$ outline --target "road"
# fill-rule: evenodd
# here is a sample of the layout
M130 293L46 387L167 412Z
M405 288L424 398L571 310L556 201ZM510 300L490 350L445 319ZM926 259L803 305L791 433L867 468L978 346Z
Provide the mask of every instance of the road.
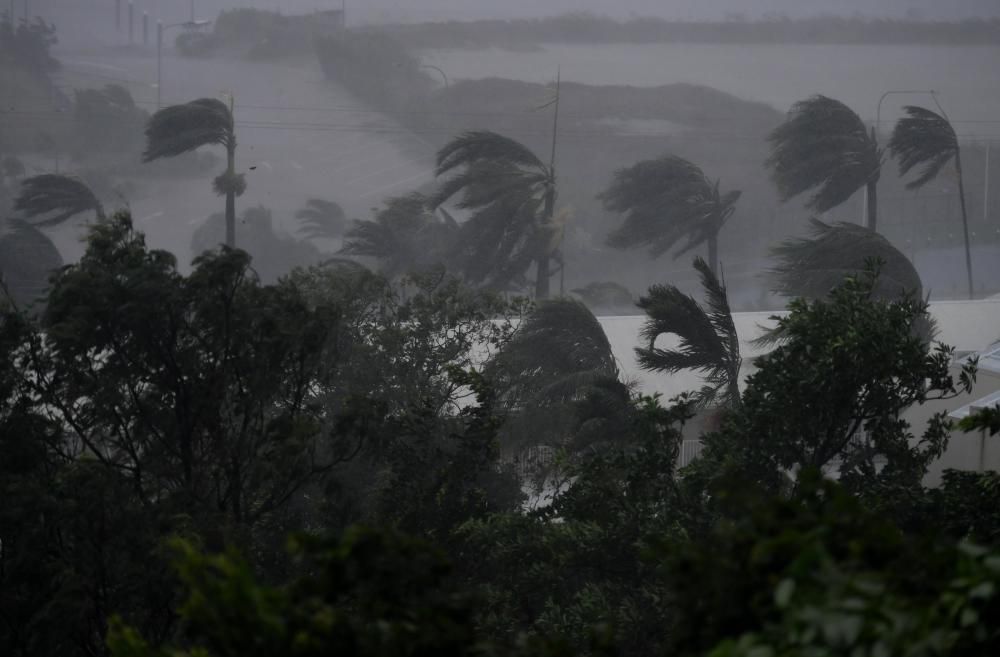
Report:
M433 180L433 147L389 118L366 107L345 90L326 80L314 60L292 63L254 62L238 59L188 59L169 50L163 57L163 105L200 98L234 96L237 127L237 170L247 176L248 190L238 201L238 209L263 204L273 211L276 224L293 230L293 214L311 196L340 202L351 218L364 218L386 197L407 193ZM223 209L223 200L213 194L210 178L191 180L142 179L135 193L125 200L152 247L171 249L183 264L188 261L191 232L207 215ZM57 51L64 67L58 82L63 88L98 87L111 83L127 85L139 105L151 111L156 108L156 55L138 48L105 47ZM83 248L71 236L60 234L57 244L72 258Z

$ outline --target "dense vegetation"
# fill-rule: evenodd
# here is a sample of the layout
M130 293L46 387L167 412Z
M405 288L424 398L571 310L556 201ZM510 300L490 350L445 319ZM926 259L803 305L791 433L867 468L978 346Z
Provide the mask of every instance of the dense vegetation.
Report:
M746 378L716 240L744 210L742 196L676 153L637 161L609 178L599 200L616 215L609 246L683 255L706 246L710 260L693 259L704 295L698 300L668 280L652 286L635 303L646 316L635 353L642 369L703 374L703 388L670 400L642 394L627 380L591 305L632 305L630 292L609 281L579 289L585 304L549 289L568 264L562 243L569 213L557 205L567 172L511 136L488 130L455 133L439 148L435 189L388 199L367 219L349 222L335 201L309 198L298 215L307 241L276 236L267 208L235 209L244 182L232 165L238 132L231 105L203 98L145 115L119 87L77 93L75 120L95 128L89 154L104 135L132 134L123 145L139 156L135 128L145 125L145 159L182 157L203 146L225 146L228 168L214 182L227 205L195 232L193 269L184 274L174 254L149 247L127 211L105 212L105 194L78 177L52 173L28 176L17 160L4 161L4 189L15 211L0 235L0 652L15 657L255 657L353 655L569 656L990 655L1000 650L1000 473L949 471L938 488L925 488L925 475L956 429L943 411L912 427L906 409L971 393L977 366L935 341L920 279L909 260L870 226L814 222L815 237L785 242L776 249L775 284L790 301ZM772 135L774 181L786 197L816 189L815 209L832 209L863 185L874 195L882 164L876 141L851 109L821 95L800 103ZM890 144L904 171L922 165L922 183L960 156L945 116L913 110ZM83 257L65 265L44 230L82 216L90 220ZM961 429L1000 433L996 407L963 420ZM691 438L704 448L693 460L679 457ZM357 40L334 44L360 58ZM534 301L516 295L534 287Z

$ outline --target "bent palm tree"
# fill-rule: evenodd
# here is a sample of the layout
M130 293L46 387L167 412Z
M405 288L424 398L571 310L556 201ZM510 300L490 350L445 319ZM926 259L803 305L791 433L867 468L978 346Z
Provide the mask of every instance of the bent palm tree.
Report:
M879 233L853 223L828 224L813 218L811 225L813 236L789 239L772 248L771 252L777 263L770 273L774 292L792 298L823 299L835 288L843 284L846 278L864 271L869 261L876 260L881 262L880 272L873 294L877 299L894 300L913 295L919 298L922 294L922 282L916 270L908 258Z
M29 304L43 297L46 284L51 273L63 265L62 257L50 239L33 225L21 220L9 220L0 224L0 277L5 291L16 305Z
M956 133L946 117L924 108L913 106L903 108L907 115L896 124L889 143L889 150L899 162L900 175L905 175L918 166L924 167L917 178L906 185L908 189L917 189L931 181L949 161L954 160L957 179L962 216L969 299L973 298L974 293L971 254L960 147Z
M720 192L719 181L711 182L699 167L684 159L672 155L653 160L647 160L616 172L611 186L599 196L607 210L624 215L624 224L610 233L607 244L617 248L634 248L649 245L651 256L658 257L684 240L684 244L673 256L679 257L704 243L708 245L708 262L713 273L718 273L718 235L733 212L741 191Z
M409 195L386 200L385 207L375 212L373 220L355 220L353 225L344 236L344 244L339 253L345 255L371 257L380 261L382 273L390 280L420 267L443 260L452 243L455 229L451 223L440 219L430 211L427 198L417 192Z
M873 231L877 225L877 185L880 175L882 156L875 140L874 129L869 133L860 117L842 102L820 95L794 104L786 121L768 136L773 151L766 161L783 202L811 190L816 190L805 206L821 214L843 203L862 187L867 188L866 225Z
M345 212L340 205L334 202L317 198L307 200L306 206L295 212L295 217L300 220L303 236L309 239L336 239L341 237L344 233L347 223Z
M457 170L461 171L445 181L432 200L435 207L460 194L458 207L472 211L471 217L462 225L458 263L468 279L474 282L484 282L493 287L501 287L522 275L534 262L536 269L535 297L540 300L548 298L550 289L550 261L554 249L551 238L556 198L556 181L554 168L544 163L525 146L514 140L489 131L466 132L448 143L438 152L436 174L440 177Z
M720 406L731 409L740 406L739 375L742 362L739 343L725 288L702 258L695 258L694 267L699 273L706 296L707 309L674 286L654 285L637 304L649 316L639 336L648 346L634 349L641 368L652 371L675 373L685 369L703 373L707 384L698 392L697 401L704 406ZM676 349L663 349L656 346L657 339L663 335L674 335L680 340Z
M14 208L29 218L49 215L43 219L32 223L37 226L53 226L64 222L78 214L90 211L94 212L99 222L106 219L103 207L89 187L77 178L56 174L44 174L24 179L21 184L21 190L15 201Z
M522 322L512 338L486 366L484 373L496 390L499 402L509 415L503 433L507 446L515 449L540 446L571 447L574 452L622 434L609 430L626 411L630 395L628 387L620 381L617 363L603 328L591 311L579 301L560 298L540 302ZM530 443L524 444L524 437L529 437Z
M174 157L194 150L202 146L217 144L225 147L227 154L227 168L225 173L215 178L212 185L217 194L226 196L226 244L230 247L235 247L235 198L245 191L246 185L244 175L235 173L235 155L236 143L233 114L230 107L217 99L203 98L183 104L167 107L157 111L150 119L145 130L147 142L142 161L147 162L166 157Z

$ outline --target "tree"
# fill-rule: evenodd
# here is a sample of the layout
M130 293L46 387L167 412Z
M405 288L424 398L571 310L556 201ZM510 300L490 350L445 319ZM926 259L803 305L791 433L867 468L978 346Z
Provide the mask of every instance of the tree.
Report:
M863 272L872 260L880 261L879 274L873 294L875 298L889 300L902 299L910 296L921 299L923 292L921 279L909 259L880 234L856 224L844 223L828 224L814 218L811 222L813 236L806 238L791 238L772 248L771 253L777 264L769 272L774 292L789 298L824 299L833 290L841 285L847 277Z
M103 207L89 187L79 179L59 174L44 174L24 179L21 183L21 190L15 201L14 208L30 219L43 215L50 215L42 220L32 222L36 226L45 227L59 224L78 214L90 211L94 212L98 221L104 221L106 217Z
M637 304L648 316L639 338L647 345L635 349L640 366L647 370L674 373L687 369L704 373L706 384L696 396L700 405L717 405L731 410L740 407L740 370L742 362L738 337L729 307L726 289L706 263L699 256L694 262L707 298L707 311L692 297L685 294L674 286L654 285ZM656 346L657 339L665 335L674 335L680 340L676 349L664 349Z
M429 208L428 199L418 192L405 196L388 199L382 208L374 211L373 220L356 220L344 236L344 244L340 252L345 255L369 257L379 260L382 273L391 280L425 266L442 263L446 259L454 240L457 227L453 222L438 218Z
M973 298L974 294L971 253L961 157L961 151L956 133L946 117L924 108L913 106L903 108L907 115L895 125L888 147L893 156L899 160L900 175L905 175L916 167L923 167L918 177L906 185L908 189L918 189L936 177L943 167L953 160L957 179L962 218L969 299Z
M599 196L607 210L624 215L624 224L608 234L608 245L619 248L633 248L649 246L651 256L657 257L674 248L683 240L684 244L674 254L675 259L705 243L708 247L708 262L713 273L718 277L718 234L735 210L735 204L741 195L739 190L721 194L719 183L710 181L699 167L684 159L674 156L668 156L653 160L647 160L616 172L612 185Z
M867 191L866 227L874 231L877 226L877 185L880 175L882 154L877 145L873 130L871 136L858 115L841 102L820 94L794 104L786 121L768 136L772 151L766 162L784 202L811 190L816 190L805 206L821 214L841 204L863 186Z
M306 206L296 212L295 217L300 221L302 232L307 239L337 239L343 235L347 224L346 216L343 209L335 202L317 198L307 200Z
M899 414L912 405L938 399L950 399L971 389L975 374L975 365L965 365L957 380L950 370L954 349L930 343L916 330L927 315L927 303L917 298L886 300L876 298L878 272L871 269L852 277L822 300L794 299L789 305L789 314L776 320L784 340L778 347L755 361L757 370L748 377L740 408L720 432L706 436L704 456L710 470L717 470L721 463L740 462L750 477L770 486L780 486L785 474L801 468L826 469L835 473L850 490L859 491L879 485L918 486L930 462L941 454L947 443L949 423L944 412L934 414L918 438Z
M459 135L437 152L437 172L438 177L462 170L443 182L431 202L436 207L459 195L458 207L472 212L462 225L458 241L458 266L468 280L500 289L523 274L533 262L536 266L535 297L542 301L550 295L550 260L557 246L553 242L556 190L555 171L519 142L491 131L475 131Z
M227 154L227 171L214 179L213 186L215 193L226 196L226 246L235 247L235 198L246 190L245 176L235 173L235 158L236 140L232 108L217 99L203 98L183 104L167 107L157 111L150 119L145 130L147 142L143 157L144 163L165 157L174 157L207 145L223 145Z
M9 220L0 225L0 280L5 288L3 296L9 294L15 304L24 305L43 299L49 276L63 265L63 260L58 250L49 238L36 228L27 222L18 220Z

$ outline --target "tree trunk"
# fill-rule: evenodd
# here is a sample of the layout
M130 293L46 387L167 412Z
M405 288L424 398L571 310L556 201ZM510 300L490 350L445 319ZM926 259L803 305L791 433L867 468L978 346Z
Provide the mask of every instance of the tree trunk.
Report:
M869 229L873 231L877 231L877 210L878 206L877 195L877 186L878 178L868 181L866 188L867 199L866 218L866 224Z
M226 193L226 209L225 213L226 229L226 245L231 248L235 248L235 190L232 183L235 177L235 144L232 139L229 146L227 144L227 177L230 183Z
M547 299L550 295L550 246L549 232L552 227L552 222L554 215L555 194L554 179L549 184L545 197L543 225L545 238L544 243L540 245L539 254L536 260L537 267L536 278L535 298L539 301Z
M537 262L537 275L535 293L536 300L544 300L548 298L550 294L550 279L551 275L550 268L550 259L548 253L538 257Z
M717 234L713 234L707 239L708 253L708 264L712 272L717 278L719 277L718 258L718 241Z
M960 151L956 148L955 159L955 166L957 174L962 218L964 239L965 256L967 275L968 293L969 299L974 299L974 290L971 255L967 210L966 206L962 168Z

